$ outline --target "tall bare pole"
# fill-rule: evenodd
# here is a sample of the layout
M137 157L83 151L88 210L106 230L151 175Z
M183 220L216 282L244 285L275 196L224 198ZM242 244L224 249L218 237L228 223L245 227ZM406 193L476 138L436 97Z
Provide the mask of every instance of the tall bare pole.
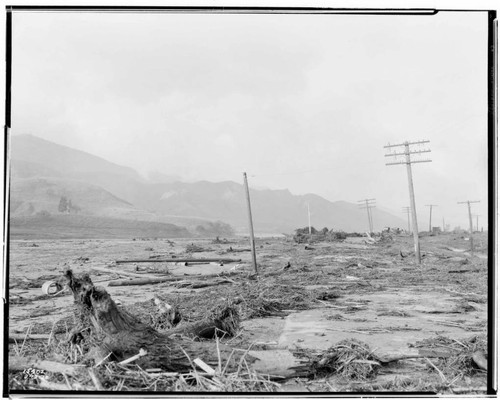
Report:
M443 232L445 232L445 221L444 216L442 220L443 226Z
M250 241L251 247L252 261L254 269L255 274L258 274L255 245L253 224L251 208L250 197L247 178L246 172L243 173L244 178L244 182L246 194L247 203L248 211L249 224L250 234Z
M409 206L407 207L403 207L403 212L407 214L408 224L408 232L412 231L411 230L410 221L410 208Z
M433 206L437 206L438 205L429 204L431 205L427 205L425 206L430 207L429 225L429 232L432 232L432 210Z
M312 233L311 222L310 210L310 206L308 201L307 205L308 213L308 219L309 235L313 234Z
M476 217L476 232L479 232L479 228L478 219L480 215L478 214L474 214L476 215L472 215Z
M412 214L413 230L415 254L417 264L421 264L420 246L419 242L418 231L415 196L414 192L411 163L428 162L432 160L411 160L411 155L427 152L431 152L429 149L419 150L410 150L410 145L418 145L430 142L427 140L423 140L425 141L411 142L406 141L401 144L384 146L384 148L391 148L404 146L404 153L399 153L395 152L384 155L387 157L390 156L398 157L396 156L405 156L405 160L390 163L386 163L386 165L406 164L407 167L408 183L410 198L410 205Z
M373 221L370 209L375 207L374 203L375 199L364 199L362 200L358 200L358 203L364 203L364 205L360 204L359 205L360 208L366 208L368 221L369 231L370 234L374 233L373 232Z
M473 203L478 203L481 201L466 201L464 202L459 202L456 204L467 204L468 206L469 223L470 229L470 236L471 254L472 255L474 251L473 238L473 224L472 219L471 208L470 204Z
M374 231L373 216L373 212L371 211L370 210L369 215L371 229L371 233L375 232ZM373 209L374 208L376 207L374 206L368 206L369 210Z

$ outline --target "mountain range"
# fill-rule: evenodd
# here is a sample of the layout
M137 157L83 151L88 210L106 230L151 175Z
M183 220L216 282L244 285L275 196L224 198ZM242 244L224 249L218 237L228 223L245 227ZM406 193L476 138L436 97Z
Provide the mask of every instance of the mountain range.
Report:
M31 237L38 232L42 237L45 231L50 230L51 235L57 235L53 227L57 225L63 237L65 222L72 227L70 237L78 235L77 226L84 219L88 235L107 236L105 229L92 231L92 221L109 221L114 228L108 234L113 237L120 236L120 222L124 227L132 221L137 221L137 236L162 232L161 236L224 235L248 232L247 207L243 185L235 182L184 182L176 179L175 174L170 175L155 173L147 179L131 168L115 164L85 152L51 142L32 135L15 135L11 137L10 166L10 232ZM294 195L287 190L251 189L250 193L254 228L257 233L292 233L295 229L308 226L307 205L310 209L312 225L319 229L324 227L350 232L367 230L366 211L359 209L358 205L342 201L331 202L315 194ZM380 229L385 226L406 227L404 220L380 209L374 209L373 218L376 227ZM133 230L123 228L127 236L132 235ZM164 230L159 228L158 224L165 224ZM30 233L30 222L34 227Z

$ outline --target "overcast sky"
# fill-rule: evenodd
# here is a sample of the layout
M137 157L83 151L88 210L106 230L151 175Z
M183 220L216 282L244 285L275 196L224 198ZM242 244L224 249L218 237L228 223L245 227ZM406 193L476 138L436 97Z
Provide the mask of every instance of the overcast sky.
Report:
M406 166L387 166L384 145L427 139L432 162L412 165L420 230L428 228L428 204L437 204L433 211L433 225L441 225L443 216L452 227L468 227L467 207L456 202L477 199L482 203L473 205L473 214L480 214L480 226L487 226L487 13L441 12L433 16L280 15L82 13L13 13L12 114L12 134L30 134L100 156L115 163L132 167L144 175L153 170L190 180L231 181L242 182L242 172L247 171L251 187L287 188L294 194L316 193L332 201L342 200L353 202L366 198L376 198L376 204L406 219L401 209L409 204Z

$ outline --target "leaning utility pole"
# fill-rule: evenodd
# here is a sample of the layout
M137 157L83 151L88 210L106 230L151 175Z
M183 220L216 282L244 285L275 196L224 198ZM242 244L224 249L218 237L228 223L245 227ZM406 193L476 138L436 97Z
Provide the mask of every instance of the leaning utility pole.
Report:
M407 168L408 181L410 198L410 204L412 212L413 230L415 253L417 263L420 264L421 262L420 248L418 234L418 230L416 208L412 174L411 163L428 162L432 160L411 160L411 154L418 154L431 151L429 149L419 150L410 150L410 145L417 145L429 143L428 139L423 141L413 142L406 141L401 144L384 146L384 148L391 148L404 146L404 152L400 153L396 152L384 155L387 157L394 156L394 157L401 156L405 156L405 160L390 163L386 163L386 165L406 164Z
M370 211L369 215L371 226L371 233L375 232L374 231L373 217L373 213ZM372 209L377 207L373 205L374 206L369 206L368 209Z
M365 199L363 200L358 200L358 203L365 203L364 205L360 204L359 205L360 208L366 208L367 212L368 221L369 229L369 233L372 234L373 232L373 223L372 216L370 210L371 208L375 208L375 207L374 203L375 199Z
M431 205L427 205L425 206L430 207L430 211L429 224L429 232L432 232L432 208L433 206L437 206L438 205L429 204Z
M464 202L459 202L456 204L467 204L468 206L469 221L470 229L470 237L471 251L471 255L472 255L474 250L473 241L473 227L471 209L470 204L473 203L478 203L481 201L466 201Z
M310 210L310 206L308 201L307 205L308 213L308 223L309 231L309 235L312 235L311 221Z
M408 224L408 232L412 231L411 230L410 223L410 207L403 207L403 212L407 214Z
M250 197L247 178L246 172L243 173L244 179L244 184L246 192L247 205L248 209L249 225L250 233L250 237L252 260L253 265L255 274L258 274L255 246L254 234L251 208Z

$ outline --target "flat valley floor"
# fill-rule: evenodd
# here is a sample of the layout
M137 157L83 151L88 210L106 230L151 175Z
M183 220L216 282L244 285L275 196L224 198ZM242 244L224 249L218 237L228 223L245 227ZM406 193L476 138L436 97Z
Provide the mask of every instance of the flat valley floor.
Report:
M457 394L485 394L487 374L480 360L487 356L488 306L488 245L486 232L474 234L475 253L470 253L470 243L464 235L450 233L433 236L423 235L421 241L422 264L417 266L413 252L413 237L396 234L373 242L364 237L349 237L343 241L304 243L295 243L291 237L256 239L258 276L253 275L249 242L247 238L169 239L135 239L13 240L9 243L9 357L34 357L71 364L80 364L85 361L84 351L60 345L72 327L73 297L68 290L54 296L42 294L43 282L60 279L65 269L70 268L76 273L87 272L96 286L103 286L118 304L147 323L152 323L157 310L152 298L157 297L177 307L186 321L196 321L221 304L232 303L238 309L241 321L237 335L220 340L232 348L257 350L264 356L260 370L275 375L294 366L297 358L310 360L311 373L283 379L272 377L266 384L263 377L248 383L242 378L238 385L224 386L223 376L212 384L190 383L185 377L161 375L161 371L137 374L126 372L111 374L109 364L93 368L103 390L142 391L228 390L294 392L391 392ZM10 371L9 386L12 391L39 390L96 390L95 382L89 375L79 376L48 373L44 377L27 376L21 371ZM353 342L363 347L374 357L337 359L338 367L320 368L336 349L349 347ZM242 260L227 263L141 262L116 264L117 260L153 260L166 258L229 258ZM107 286L114 281L154 277L178 278L160 283L130 286ZM369 368L367 375L352 369L356 366Z

